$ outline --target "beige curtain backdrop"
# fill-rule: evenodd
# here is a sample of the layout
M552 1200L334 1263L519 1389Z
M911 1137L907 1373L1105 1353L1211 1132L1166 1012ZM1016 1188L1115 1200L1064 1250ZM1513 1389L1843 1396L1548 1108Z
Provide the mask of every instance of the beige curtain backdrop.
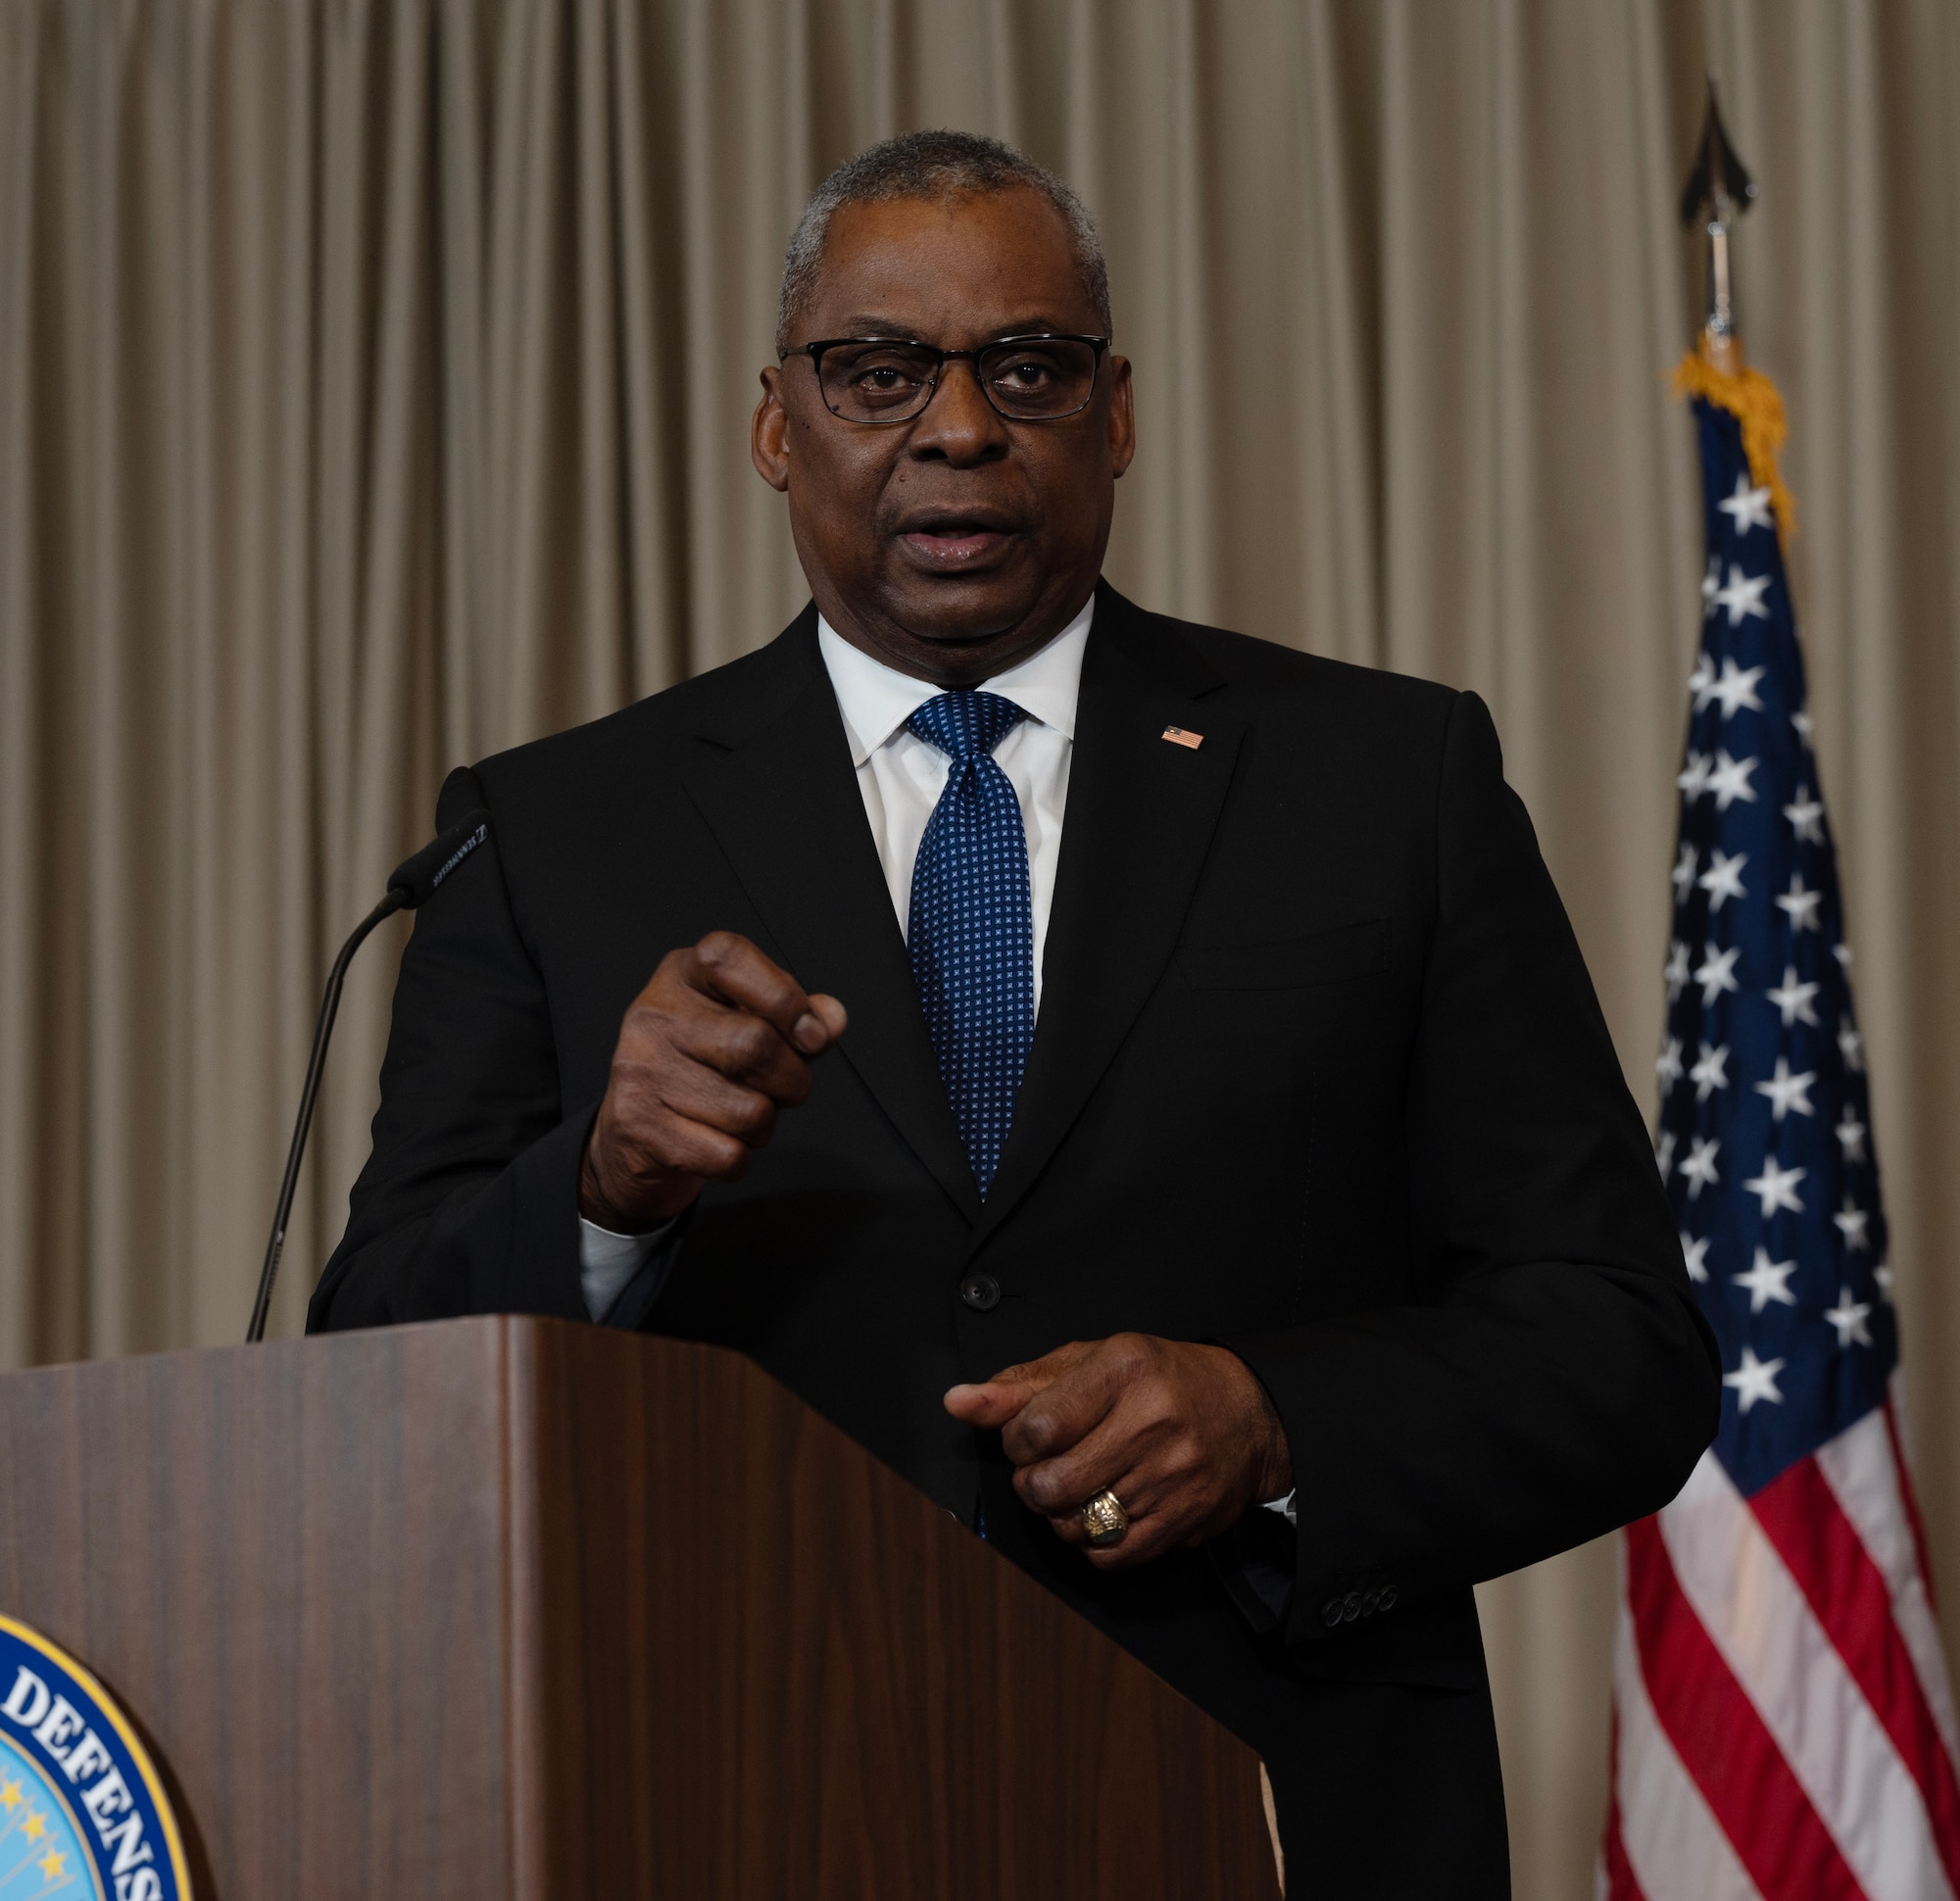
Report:
M891 130L944 122L1012 139L1077 183L1107 234L1120 347L1136 360L1143 452L1122 486L1110 574L1150 606L1482 691L1584 942L1636 1094L1651 1103L1674 799L1701 556L1690 426L1661 380L1693 328L1700 268L1674 209L1711 70L1763 195L1737 237L1744 333L1788 399L1801 529L1793 559L1827 793L1842 848L1935 1561L1960 1592L1960 11L1948 0L6 0L0 7L0 1364L234 1340L242 1332L325 961L397 856L423 838L446 766L589 716L758 646L804 599L778 499L752 474L744 441L788 226L829 165ZM1484 1591L1522 1897L1585 1895L1603 1798L1612 1545L1602 1542ZM364 1151L398 937L375 945L351 987L274 1323L294 1330Z

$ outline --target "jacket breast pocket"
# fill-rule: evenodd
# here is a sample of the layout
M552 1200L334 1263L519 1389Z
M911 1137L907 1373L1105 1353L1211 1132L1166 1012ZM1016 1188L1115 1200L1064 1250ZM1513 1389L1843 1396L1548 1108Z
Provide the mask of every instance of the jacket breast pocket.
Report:
M1387 919L1370 919L1292 937L1243 945L1187 947L1179 952L1179 964L1188 984L1200 990L1258 990L1306 988L1335 984L1383 972L1389 967Z

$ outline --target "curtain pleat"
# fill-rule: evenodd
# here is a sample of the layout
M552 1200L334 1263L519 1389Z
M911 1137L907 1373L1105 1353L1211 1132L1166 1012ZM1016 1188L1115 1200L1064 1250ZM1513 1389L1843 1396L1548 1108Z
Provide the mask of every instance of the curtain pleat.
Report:
M1650 1103L1685 680L1698 626L1699 527L1690 430L1663 378L1696 324L1700 263L1674 211L1710 71L1763 193L1735 238L1744 337L1788 397L1800 533L1791 550L1825 787L1841 849L1936 1568L1960 1580L1960 1399L1940 1372L1960 1349L1960 14L1939 0L22 0L0 9L0 1365L231 1340L242 1332L326 962L396 858L422 840L447 767L598 714L763 643L805 598L780 503L750 467L746 426L771 348L782 245L807 193L848 152L906 125L955 123L1015 140L1085 192L1109 244L1119 346L1136 361L1142 453L1121 485L1109 573L1150 606L1483 692L1578 929L1636 1094ZM1483 1590L1522 1897L1584 1892L1601 1811L1613 1554L1603 1542ZM401 926L365 953L350 988L273 1319L293 1332L365 1151Z

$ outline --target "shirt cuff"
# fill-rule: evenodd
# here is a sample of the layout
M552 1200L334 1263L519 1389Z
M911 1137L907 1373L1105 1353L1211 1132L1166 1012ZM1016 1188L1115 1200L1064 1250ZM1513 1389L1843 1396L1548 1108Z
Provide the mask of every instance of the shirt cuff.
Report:
M627 1285L673 1231L677 1217L643 1235L623 1235L602 1228L581 1216L579 1220L579 1250L581 1290L589 1315L596 1323L607 1314Z

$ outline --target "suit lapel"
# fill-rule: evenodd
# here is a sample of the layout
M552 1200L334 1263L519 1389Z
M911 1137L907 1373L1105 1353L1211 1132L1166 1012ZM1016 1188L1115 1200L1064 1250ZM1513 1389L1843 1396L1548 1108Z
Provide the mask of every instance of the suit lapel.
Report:
M1043 993L1037 1031L1005 1148L975 1236L976 1245L999 1226L1034 1183L1077 1116L1162 975L1177 940L1233 775L1244 724L1199 703L1224 681L1173 627L1142 613L1105 585L1102 588L1084 661L1060 859L1045 951ZM1164 739L1166 727L1202 733L1196 749Z
M906 1142L970 1221L981 1211L977 1189L940 1079L886 883L865 818L837 704L817 648L813 607L744 672L739 703L702 721L684 782L780 950L785 965L807 989L839 996L851 1017L840 1050Z

